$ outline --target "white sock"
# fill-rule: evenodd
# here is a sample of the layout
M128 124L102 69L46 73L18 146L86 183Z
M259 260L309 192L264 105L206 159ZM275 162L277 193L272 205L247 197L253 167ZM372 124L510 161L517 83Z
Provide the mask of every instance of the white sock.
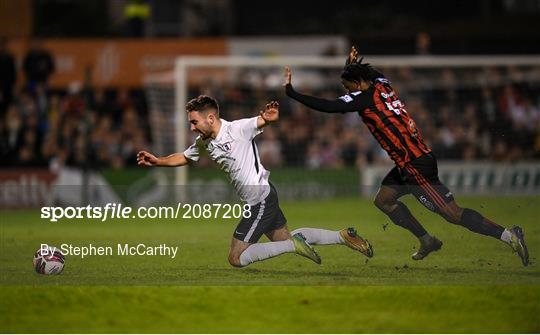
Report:
M286 253L294 252L295 248L293 242L290 240L285 240L283 241L269 242L263 243L259 243L253 244L243 251L240 257L240 265L245 266L252 263L270 258Z
M512 234L508 229L505 229L502 234L500 238L500 240L509 244L510 244L511 240Z
M311 228L299 228L290 233L293 235L297 233L301 233L305 237L308 244L319 245L344 244L344 242L341 237L338 231L332 231L323 229Z

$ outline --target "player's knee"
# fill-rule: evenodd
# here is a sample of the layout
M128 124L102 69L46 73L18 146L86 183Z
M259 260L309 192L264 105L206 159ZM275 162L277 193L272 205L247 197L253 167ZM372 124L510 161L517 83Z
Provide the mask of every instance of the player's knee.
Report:
M374 199L374 204L377 208L385 213L391 213L394 208L396 204L396 202L395 201L391 201L382 197L378 196Z
M228 260L231 266L236 267L243 267L241 264L240 259L240 255L231 253L232 254L229 254Z
M382 211L384 211L384 203L383 199L380 198L382 197L376 196L373 202L376 207Z
M300 228L296 229L291 232L290 233L291 237L292 236L298 233L302 233L304 229L305 228Z

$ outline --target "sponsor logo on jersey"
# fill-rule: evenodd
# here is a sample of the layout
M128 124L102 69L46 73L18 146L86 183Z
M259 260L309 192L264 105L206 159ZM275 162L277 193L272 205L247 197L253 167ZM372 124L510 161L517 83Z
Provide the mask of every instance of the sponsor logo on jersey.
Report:
M347 103L348 103L354 100L353 99L352 97L348 95L345 95L338 98L342 100Z
M395 95L394 91L390 92L389 94L387 94L383 92L381 92L381 96L386 99Z
M427 208L432 211L434 211L435 208L433 204L423 195L419 197L419 198L422 204Z

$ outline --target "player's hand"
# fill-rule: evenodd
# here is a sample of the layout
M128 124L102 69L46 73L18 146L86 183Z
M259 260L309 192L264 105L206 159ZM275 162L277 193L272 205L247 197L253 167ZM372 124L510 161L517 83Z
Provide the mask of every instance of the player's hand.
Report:
M271 101L271 102L267 104L264 111L260 111L260 115L263 120L268 123L277 121L279 118L279 103L276 101Z
M285 86L289 84L291 84L292 74L292 72L288 66L286 66L285 69L285 80L283 86Z
M358 52L355 47L356 46L352 46L349 55L349 64L353 63L357 63L358 61Z
M137 155L137 164L141 166L156 166L158 162L158 158L152 154L146 151L139 151Z

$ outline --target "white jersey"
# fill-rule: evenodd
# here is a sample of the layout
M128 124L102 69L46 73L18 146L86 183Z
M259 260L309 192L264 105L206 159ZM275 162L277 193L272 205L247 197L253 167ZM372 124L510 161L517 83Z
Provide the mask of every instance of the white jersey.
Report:
M263 131L257 127L257 117L237 120L231 122L221 119L221 127L215 139L210 138L203 140L201 136L198 136L195 141L184 153L185 157L194 161L198 161L202 152L206 151L212 159L219 165L221 169L227 173L230 181L236 190L241 200L246 202L251 205L257 204L266 198L270 192L270 188L268 180L270 173L261 164L257 148L254 142L254 137Z

